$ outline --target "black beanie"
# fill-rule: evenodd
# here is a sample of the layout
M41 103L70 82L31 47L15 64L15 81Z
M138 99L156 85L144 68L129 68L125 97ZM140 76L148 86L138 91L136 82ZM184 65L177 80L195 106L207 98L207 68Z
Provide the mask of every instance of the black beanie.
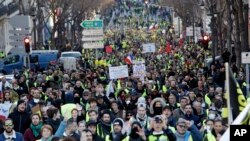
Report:
M26 102L23 100L19 100L17 103L17 107L21 104Z

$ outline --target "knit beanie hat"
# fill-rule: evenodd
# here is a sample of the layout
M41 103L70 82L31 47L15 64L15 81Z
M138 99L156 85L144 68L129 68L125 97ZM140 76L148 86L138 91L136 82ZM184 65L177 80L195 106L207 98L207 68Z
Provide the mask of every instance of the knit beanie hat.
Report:
M117 118L113 121L113 125L121 125L119 126L123 127L124 122L121 118Z

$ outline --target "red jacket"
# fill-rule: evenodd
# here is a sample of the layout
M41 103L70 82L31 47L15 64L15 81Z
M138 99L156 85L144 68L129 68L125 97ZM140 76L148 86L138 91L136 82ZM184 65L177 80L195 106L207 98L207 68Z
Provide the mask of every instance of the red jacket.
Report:
M31 129L32 128L29 128L25 131L24 136L24 140L27 141L35 141L41 138L41 135L40 135L36 138L33 133Z

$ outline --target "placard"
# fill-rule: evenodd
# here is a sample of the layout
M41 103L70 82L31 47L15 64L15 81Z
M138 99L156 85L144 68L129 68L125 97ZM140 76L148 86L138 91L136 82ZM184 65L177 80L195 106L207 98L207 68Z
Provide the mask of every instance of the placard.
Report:
M109 67L109 75L110 79L115 79L124 78L129 76L128 73L128 66L126 65L121 65L123 66Z
M155 47L155 43L150 43L146 44L143 44L143 53L146 53L155 52L156 48Z

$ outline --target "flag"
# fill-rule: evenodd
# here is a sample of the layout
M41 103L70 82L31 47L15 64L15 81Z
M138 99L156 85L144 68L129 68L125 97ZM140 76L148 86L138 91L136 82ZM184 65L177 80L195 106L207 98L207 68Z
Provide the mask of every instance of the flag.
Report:
M228 114L229 120L231 116L233 118L228 122L232 122L243 110L246 106L247 104L245 96L244 96L242 91L238 83L231 70L228 66L228 63L226 63L226 70L227 68L226 80L227 84L226 91L228 103L227 101L227 107L229 107L228 112Z
M112 85L112 79L107 86L106 89L106 96L109 97L110 93L114 93L114 89Z
M110 45L106 46L105 47L105 52L108 53L112 53L112 46Z
M133 60L133 57L130 55L128 55L124 60L126 63L127 64L131 65Z
M167 42L166 47L166 52L167 54L171 53L171 47L169 42Z

